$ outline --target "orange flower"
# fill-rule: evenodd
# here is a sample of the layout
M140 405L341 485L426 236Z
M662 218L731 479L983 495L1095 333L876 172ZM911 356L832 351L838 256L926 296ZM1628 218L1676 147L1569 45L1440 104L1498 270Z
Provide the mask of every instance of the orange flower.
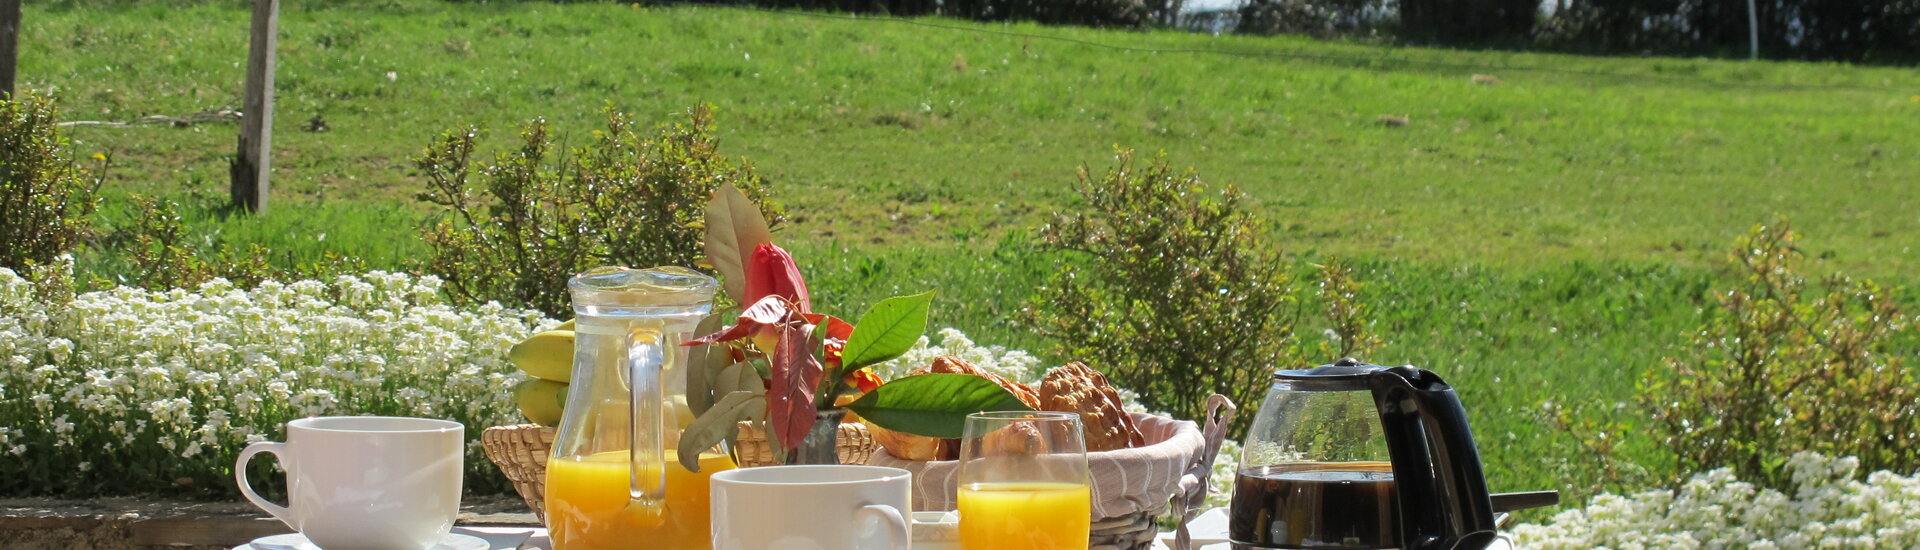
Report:
M870 392L881 385L883 381L880 377L869 368L862 368L847 374L845 377L845 381L856 389L860 393Z

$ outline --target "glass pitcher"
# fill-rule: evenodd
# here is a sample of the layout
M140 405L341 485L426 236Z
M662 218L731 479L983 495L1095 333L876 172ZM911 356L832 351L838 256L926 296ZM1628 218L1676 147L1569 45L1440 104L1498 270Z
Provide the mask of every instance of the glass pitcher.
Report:
M1411 367L1390 368L1344 359L1334 364L1310 369L1278 371L1247 436L1230 509L1229 531L1233 548L1459 550L1485 548L1495 537L1490 501L1476 448L1462 407L1452 388L1435 373Z
M683 468L674 453L680 433L693 419L685 397L686 351L681 346L709 310L718 283L711 277L678 266L643 269L600 267L578 274L568 282L576 317L576 345L572 385L547 468L545 483L546 517L554 550L584 550L642 547L663 550L709 550L709 475L736 466L721 448L700 456L698 474Z

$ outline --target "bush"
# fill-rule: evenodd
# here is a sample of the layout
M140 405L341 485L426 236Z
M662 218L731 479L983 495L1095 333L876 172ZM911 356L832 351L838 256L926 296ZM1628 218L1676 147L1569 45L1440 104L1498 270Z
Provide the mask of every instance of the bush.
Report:
M1336 0L1325 2L1309 0L1250 0L1239 7L1240 22L1236 28L1238 32L1256 34L1303 34L1323 38L1370 33L1385 26L1392 12L1391 8L1378 0Z
M1069 213L1056 213L1053 221L1040 229L1042 251L1064 256L1065 265L1024 309L1025 319L1039 332L1056 340L1059 355L1085 361L1107 373L1118 385L1138 392L1145 407L1192 419L1203 418L1206 397L1219 391L1251 411L1265 392L1272 371L1331 362L1330 350L1295 338L1296 323L1309 299L1302 299L1280 254L1260 241L1260 222L1240 209L1241 194L1232 186L1211 193L1193 171L1175 172L1163 156L1136 167L1132 151L1120 151L1117 166L1095 179L1083 166L1075 188L1087 204ZM1369 326L1344 266L1333 263L1330 295L1348 302L1326 310L1341 316L1331 331ZM1370 335L1340 334L1342 352L1364 352L1375 342ZM1236 433L1251 422L1252 413L1236 416Z
M1600 495L1583 508L1561 512L1545 525L1524 524L1513 529L1515 547L1534 549L1649 548L1678 549L1718 548L1785 549L1820 548L1920 548L1920 477L1876 470L1863 482L1855 480L1861 462L1852 458L1835 459L1803 451L1784 460L1784 472L1791 483L1784 493L1742 481L1731 467L1696 475L1676 490L1654 490L1630 496Z
M1787 456L1799 451L1856 456L1865 468L1910 472L1920 465L1920 408L1915 375L1902 363L1914 350L1896 345L1900 338L1911 338L1911 321L1898 308L1890 292L1870 282L1831 276L1816 288L1801 274L1796 238L1784 218L1756 227L1739 245L1732 259L1742 276L1740 284L1716 295L1719 307L1694 339L1692 355L1667 361L1674 375L1649 383L1641 400L1665 431L1665 444L1678 458L1682 472L1724 465L1737 475L1773 487L1789 487L1791 472L1784 467Z
M1318 297L1323 318L1328 324L1326 332L1331 338L1320 341L1316 357L1344 358L1361 356L1378 348L1385 343L1375 330L1375 320L1370 313L1370 307L1363 297L1365 284L1354 279L1351 266L1338 257L1331 257L1318 267Z
M179 494L233 498L233 458L249 441L283 438L282 423L305 416L375 414L446 418L464 423L470 444L466 460L467 487L473 492L501 492L509 487L476 445L481 428L517 419L509 388L524 376L505 361L508 347L552 323L534 312L490 305L464 309L442 304L438 279L383 272L287 284L268 282L247 290L218 278L192 289L153 291L124 287L81 294L68 303L41 302L31 283L0 267L0 457L0 495L46 495Z
M983 21L1032 21L1049 24L1067 24L1106 27L1143 27L1152 24L1171 24L1180 7L1180 0L961 0L941 5L941 13L948 15Z
M54 263L57 257L69 253L91 236L92 228L89 217L98 206L97 191L102 181L99 177L77 166L67 151L68 142L56 126L58 111L53 101L42 95L24 91L10 99L0 99L0 267L29 272ZM103 169L107 158L100 154L97 158Z
M279 266L269 262L277 253L257 243L241 248L223 243L196 244L197 239L189 238L179 213L180 205L170 200L134 195L130 198L133 208L131 225L107 233L99 244L104 256L114 257L113 280L91 280L89 287L102 289L125 285L154 290L195 287L215 279L225 279L243 287L251 287L269 280L329 280L341 274L366 272L365 261L327 251L316 261L300 262L287 255Z
M529 307L556 317L571 317L565 281L576 273L597 265L677 265L693 267L702 257L704 207L710 194L721 185L737 185L759 204L770 223L778 224L782 209L767 196L772 187L744 163L731 161L718 153L710 107L693 108L686 122L663 128L657 137L641 137L626 114L607 107L607 128L594 132L591 144L553 158L554 141L545 122L538 119L522 128L520 149L497 155L491 163L474 160L479 128L447 133L415 162L426 175L428 189L419 199L446 207L439 221L425 231L424 239L433 251L426 268L448 281L448 290L464 304L494 300L516 307Z

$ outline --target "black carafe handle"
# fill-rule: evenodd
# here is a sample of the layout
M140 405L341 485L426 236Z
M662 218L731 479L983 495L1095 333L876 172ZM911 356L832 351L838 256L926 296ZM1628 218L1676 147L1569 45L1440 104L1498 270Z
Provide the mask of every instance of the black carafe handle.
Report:
M1397 367L1370 374L1370 386L1381 417L1398 492L1403 549L1416 550L1482 550L1497 538L1491 503L1476 446L1463 409L1451 387L1435 373L1411 367Z

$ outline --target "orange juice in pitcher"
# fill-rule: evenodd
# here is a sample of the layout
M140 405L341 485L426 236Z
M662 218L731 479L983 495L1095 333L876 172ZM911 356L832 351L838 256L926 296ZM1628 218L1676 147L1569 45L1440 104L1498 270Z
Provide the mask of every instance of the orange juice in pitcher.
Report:
M723 454L703 454L699 460L700 472L690 472L680 465L671 450L667 454L665 508L658 514L650 514L643 508L630 506L629 453L615 451L588 456L553 460L548 463L545 494L549 532L555 547L576 550L632 548L635 541L647 541L647 547L668 550L709 548L710 511L708 479L712 473L736 467L731 459Z

